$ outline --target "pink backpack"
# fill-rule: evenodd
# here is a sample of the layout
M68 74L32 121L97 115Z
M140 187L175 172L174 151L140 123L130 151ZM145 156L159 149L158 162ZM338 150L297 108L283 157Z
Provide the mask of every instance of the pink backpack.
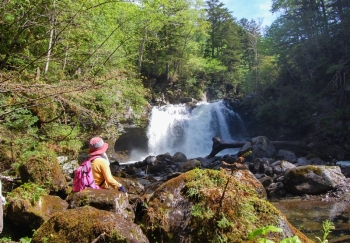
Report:
M92 174L91 161L92 161L100 156L95 156L86 160L74 171L74 175L73 186L72 188L73 192L78 192L85 189L86 188L101 189L101 187L97 185L96 184Z

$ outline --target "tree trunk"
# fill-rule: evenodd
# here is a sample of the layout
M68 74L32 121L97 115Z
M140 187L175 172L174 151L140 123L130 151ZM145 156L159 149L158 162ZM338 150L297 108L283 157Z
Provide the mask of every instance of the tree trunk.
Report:
M46 59L46 63L44 71L44 75L46 75L48 71L50 59L52 46L53 38L54 29L55 23L55 18L54 14L52 14L51 19L52 26L50 30L49 41L48 45L48 49ZM55 9L55 0L53 3L53 9Z

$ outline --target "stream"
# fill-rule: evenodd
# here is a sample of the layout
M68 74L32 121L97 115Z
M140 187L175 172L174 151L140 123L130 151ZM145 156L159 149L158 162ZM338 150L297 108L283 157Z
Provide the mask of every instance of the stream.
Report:
M291 224L312 240L319 242L315 237L323 238L323 231L322 223L327 219L334 223L335 228L327 237L330 243L346 243L350 242L350 204L345 202L337 202L315 201L302 200L298 199L299 200L289 200L271 201L272 204L283 213Z

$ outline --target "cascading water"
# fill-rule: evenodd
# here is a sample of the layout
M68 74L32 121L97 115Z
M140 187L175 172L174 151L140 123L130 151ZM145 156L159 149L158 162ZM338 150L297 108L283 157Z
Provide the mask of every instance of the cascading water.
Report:
M184 153L188 158L203 157L209 154L212 148L212 138L216 136L227 142L245 138L246 132L243 121L238 114L226 107L222 101L212 103L200 102L193 110L184 104L176 105L169 105L158 107L153 107L149 120L149 124L147 133L148 141L148 151L149 155L158 155L168 152L172 155L178 152ZM230 151L225 149L222 153L226 154Z

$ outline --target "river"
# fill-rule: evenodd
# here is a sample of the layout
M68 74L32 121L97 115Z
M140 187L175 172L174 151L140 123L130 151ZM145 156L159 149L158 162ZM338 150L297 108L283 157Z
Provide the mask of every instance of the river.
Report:
M322 239L323 235L322 228L323 221L328 220L334 223L335 228L329 235L327 238L330 243L350 243L350 207L349 203L343 202L312 201L297 199L299 200L288 200L272 201L271 203L284 214L290 223L315 242L320 242L314 237L319 237Z

